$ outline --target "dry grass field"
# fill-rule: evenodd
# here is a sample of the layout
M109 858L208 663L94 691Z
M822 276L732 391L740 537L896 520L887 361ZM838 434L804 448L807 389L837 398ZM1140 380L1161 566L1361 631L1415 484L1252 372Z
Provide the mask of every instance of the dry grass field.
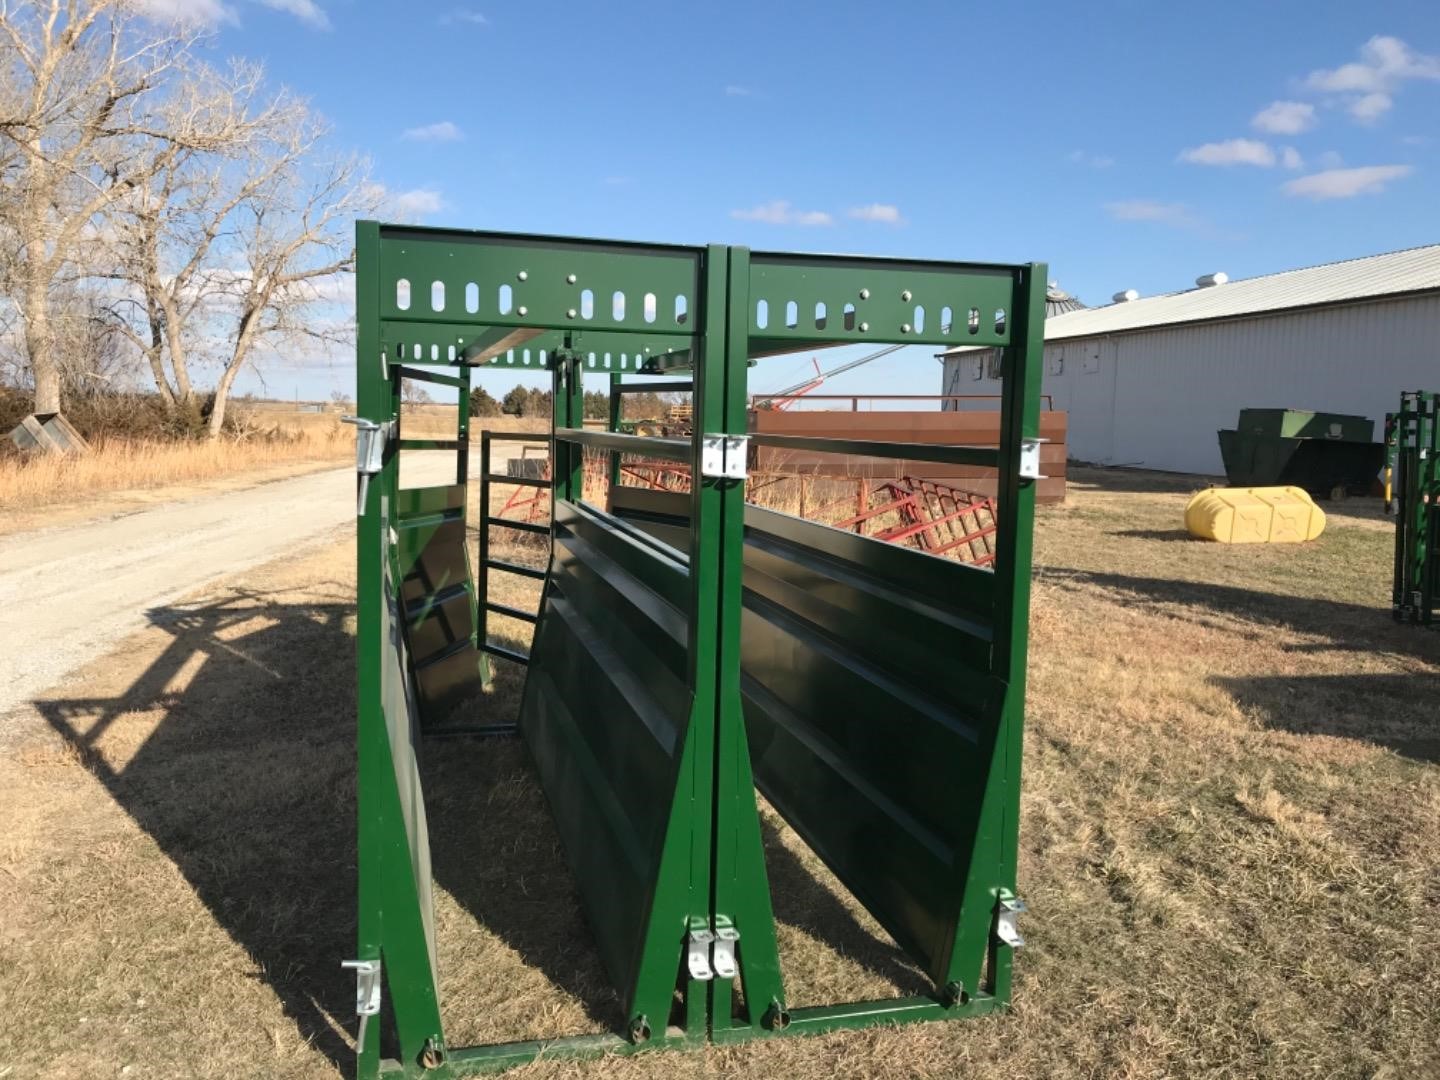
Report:
M515 1076L623 1078L734 1075L809 1080L838 1077L1413 1077L1440 1075L1440 635L1393 625L1388 610L1391 530L1367 502L1335 512L1322 539L1299 548L1231 548L1189 540L1178 530L1186 489L1155 477L1076 471L1068 503L1039 515L1020 885L1030 905L1012 1009L1005 1017L585 1063L536 1063ZM324 1077L349 1072L354 981L338 969L354 942L353 579L351 540L334 541L150 615L153 626L0 728L0 1014L0 1077ZM424 766L435 863L442 990L450 1043L600 1030L615 1019L543 803L518 744L454 738L426 743ZM782 823L767 813L769 862L793 1004L912 990L914 974ZM513 709L520 679L502 668L495 690L476 705L499 716ZM533 605L535 595L514 588L505 602Z

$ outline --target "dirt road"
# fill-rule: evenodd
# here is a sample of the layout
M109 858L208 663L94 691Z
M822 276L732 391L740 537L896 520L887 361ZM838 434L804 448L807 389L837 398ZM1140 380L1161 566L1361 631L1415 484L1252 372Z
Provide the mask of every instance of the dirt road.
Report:
M0 718L112 646L123 635L145 625L146 612L218 577L281 557L301 546L331 538L354 528L354 471L346 466L230 492L205 495L114 518L0 537ZM405 483L441 483L453 477L453 457L447 461L407 463ZM472 460L471 477L478 475L478 456ZM491 467L503 473L503 459Z

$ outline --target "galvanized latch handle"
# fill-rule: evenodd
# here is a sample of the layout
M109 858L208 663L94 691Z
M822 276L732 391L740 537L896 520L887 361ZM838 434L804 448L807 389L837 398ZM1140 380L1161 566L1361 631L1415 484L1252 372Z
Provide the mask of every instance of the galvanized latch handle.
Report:
M367 497L370 477L379 474L383 467L384 452L391 426L390 422L377 422L357 416L346 415L340 418L342 422L356 426L357 430L356 455L356 467L359 483L357 502L357 517L363 516Z
M342 968L355 970L357 979L356 1011L359 1018L357 1034L357 1053L363 1052L368 1018L379 1013L381 1002L381 960L348 960L342 962Z

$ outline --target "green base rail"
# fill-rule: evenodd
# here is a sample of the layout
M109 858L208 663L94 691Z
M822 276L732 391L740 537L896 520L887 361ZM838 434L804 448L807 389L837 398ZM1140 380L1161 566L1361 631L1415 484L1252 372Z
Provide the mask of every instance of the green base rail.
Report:
M357 234L358 381L361 422L379 433L360 449L358 779L359 869L357 1074L444 1077L494 1071L540 1058L575 1057L984 1015L1008 1004L1019 912L1015 880L1045 273L1043 264L997 265L754 252L733 246L676 247L359 223ZM611 1034L453 1049L446 1042L436 968L427 818L415 754L426 731L404 618L401 515L415 512L399 479L397 367L548 369L554 392L549 566L529 657L509 657L488 647L490 548L490 482L489 440L482 441L480 557L474 597L474 655L528 660L518 726L554 819L599 956L624 1009L624 1028ZM997 469L998 553L988 571L746 505L747 433L747 371L755 357L852 342L992 346L1005 350L999 449L807 439L821 452L969 461ZM932 991L919 996L792 1008L787 999L761 833L757 789L926 975ZM693 436L677 439L618 434L621 398L637 373L693 393ZM621 455L670 460L688 467L693 484L685 495L621 487ZM610 377L610 432L583 429L583 376ZM608 505L586 501L583 465L587 449L611 460ZM479 730L497 730L512 718L477 717ZM381 1003L390 1018L382 1052Z

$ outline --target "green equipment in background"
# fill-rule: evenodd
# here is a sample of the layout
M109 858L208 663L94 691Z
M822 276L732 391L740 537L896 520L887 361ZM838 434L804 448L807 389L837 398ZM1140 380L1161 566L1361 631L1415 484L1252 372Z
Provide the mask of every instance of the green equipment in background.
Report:
M1370 495L1384 458L1384 445L1374 442L1374 422L1363 416L1284 409L1241 409L1236 429L1217 432L1228 484L1234 487L1295 486L1321 498L1342 499L1349 495Z
M1434 626L1437 602L1440 598L1440 393L1415 391L1402 394L1400 411L1386 415L1385 509L1397 517L1393 589L1393 610L1396 620Z
M361 434L358 539L358 953L359 1075L442 1078L506 1068L529 1061L982 1015L1008 1004L1020 901L1014 894L1046 275L1044 264L1000 265L755 252L736 246L681 247L359 223L357 228L357 376ZM616 1033L458 1048L448 1045L437 978L429 830L483 830L485 822L428 819L416 754L427 732L458 734L461 675L476 689L489 675L485 659L527 665L520 717L471 716L472 733L521 737L546 795L586 918L626 1020ZM998 449L747 434L747 369L754 358L830 345L890 343L995 347L1005 352ZM982 569L745 504L750 445L982 465L998 475L997 548L992 569ZM524 482L550 491L550 524L503 518L489 506L490 462L490 440L533 436L483 433L479 557L473 587L464 546L464 422L456 484L415 494L399 488L400 455L435 443L399 438L399 380L424 367L449 369L463 398L475 367L549 369L553 388L552 471ZM786 992L757 803L756 786L925 975L929 992L886 1000L793 1006ZM618 400L633 373L655 378L646 388L692 391L693 426L682 438L622 433ZM488 640L487 612L516 616L488 597L494 572L545 580L530 654ZM648 508L619 483L621 455L674 462L689 472L691 490ZM543 532L550 546L547 571L493 558L491 527ZM583 375L607 377L613 395L608 432L583 429ZM609 457L611 488L603 507L586 498L584 452ZM381 1059L382 998L395 1027Z

